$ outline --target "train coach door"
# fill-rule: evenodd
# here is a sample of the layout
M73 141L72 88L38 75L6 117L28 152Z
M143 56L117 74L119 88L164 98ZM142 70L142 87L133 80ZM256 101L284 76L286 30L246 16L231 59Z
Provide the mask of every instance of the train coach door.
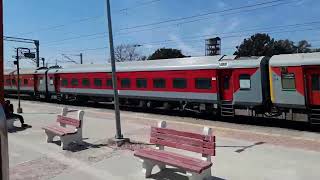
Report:
M233 90L232 75L232 71L230 70L220 70L219 77L219 87L220 99L226 101L232 101L233 99Z
M306 78L307 84L306 82L307 87L306 87L308 95L308 102L310 106L320 106L320 68L313 68L311 69L307 69L306 72Z

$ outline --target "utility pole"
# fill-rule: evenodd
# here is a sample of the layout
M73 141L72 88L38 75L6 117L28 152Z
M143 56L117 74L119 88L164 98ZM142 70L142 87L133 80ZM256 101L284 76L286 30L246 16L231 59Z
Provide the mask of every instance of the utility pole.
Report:
M119 141L124 140L123 137L121 130L120 114L119 107L119 103L117 86L116 69L115 61L114 48L113 42L112 25L111 15L110 4L110 0L106 0L107 8L108 27L109 35L110 53L111 58L112 74L112 78L114 94L114 107L115 111L116 129L116 133L115 137L116 141Z
M80 56L80 64L83 64L83 54L81 52L79 56Z
M16 55L17 75L18 78L17 83L18 83L17 86L18 100L18 104L17 113L22 113L22 110L20 100L21 102L20 97L20 74L19 59L19 48L17 48L16 51Z
M42 64L42 66L45 67L45 58L41 58L43 66Z
M37 68L40 67L40 63L39 50L39 40L35 40L34 42L36 47L36 62Z

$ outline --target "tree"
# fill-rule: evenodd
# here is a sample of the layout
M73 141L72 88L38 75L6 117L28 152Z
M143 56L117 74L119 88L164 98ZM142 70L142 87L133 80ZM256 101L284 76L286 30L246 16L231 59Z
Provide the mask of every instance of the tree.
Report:
M294 42L287 39L285 40L279 40L274 42L272 55L285 54L291 54L296 52L296 45L295 47Z
M275 40L272 38L267 34L261 34L259 33L252 36L248 39L244 39L240 46L237 47L237 51L233 54L240 56L271 56L281 54L305 53L307 53L319 51L319 49L311 49L311 44L307 42L309 41L303 40L298 42L296 46L294 42L287 39L285 40Z
M307 42L309 41L303 40L301 41L299 41L296 48L297 53L309 53L313 51L309 48L311 48L311 44L309 43Z
M134 61L143 60L143 56L140 56L136 49L137 47L137 45L124 44L117 46L115 49L115 60L118 62L130 61Z
M186 56L182 54L181 50L169 48L159 48L161 49L157 49L153 54L148 57L148 60L165 59L178 58L182 58L186 57Z
M244 39L244 40L241 45L237 47L237 51L233 54L240 56L271 56L272 54L273 49L274 39L269 36L268 34L263 34L259 33L252 36L248 39Z

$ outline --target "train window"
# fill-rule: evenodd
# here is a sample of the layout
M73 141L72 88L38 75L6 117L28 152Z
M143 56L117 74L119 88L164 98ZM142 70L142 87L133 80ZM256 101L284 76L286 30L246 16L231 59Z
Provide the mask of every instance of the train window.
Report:
M40 78L39 82L41 86L43 83L43 78Z
M251 88L251 79L249 74L242 74L239 76L240 86L240 90L247 90Z
M173 88L182 89L186 88L187 86L187 80L183 78L177 78L173 79Z
M121 87L124 88L130 88L130 79L124 78L126 79L121 79Z
M12 79L12 84L16 84L16 80L14 79Z
M63 86L68 86L68 80L66 79L62 79L61 84Z
M9 85L11 82L11 80L10 79L6 79L6 83Z
M162 78L158 79L153 79L153 87L156 88L165 88L166 87L166 83L165 79L160 79Z
M86 79L82 79L82 86L87 87L91 86L90 85L90 83L89 79L85 78Z
M94 81L94 86L99 87L103 86L102 85L102 80L97 78L95 78Z
M312 90L315 91L320 91L320 74L312 74L312 78L311 76L312 82Z
M71 81L71 85L74 86L78 86L79 82L78 83L78 79L73 78Z
M136 84L137 88L147 88L147 79L139 78L137 79L136 80Z
M195 85L196 89L210 89L212 88L211 79L209 78L196 78L195 81Z
M281 79L282 83L282 89L285 90L294 90L296 89L295 80L295 74L293 73L288 73L284 74L283 72Z
M106 87L111 87L112 89L113 86L112 79L107 79L106 85L108 86Z
M28 83L28 79L24 79L24 85L27 85Z

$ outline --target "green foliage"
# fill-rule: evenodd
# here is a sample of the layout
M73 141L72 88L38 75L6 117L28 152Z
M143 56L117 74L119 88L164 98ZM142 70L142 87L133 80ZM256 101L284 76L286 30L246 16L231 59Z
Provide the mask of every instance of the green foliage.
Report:
M319 49L311 49L311 44L307 42L309 41L303 40L298 42L296 46L294 42L287 39L285 40L275 40L268 35L269 34L263 34L259 33L252 36L248 39L244 39L240 46L237 47L237 51L233 54L240 56L271 56L281 54L305 53L315 52L319 52Z
M182 54L181 50L169 48L159 48L161 49L157 49L153 54L148 57L148 60L165 59L178 58L182 58L186 57L186 56Z

